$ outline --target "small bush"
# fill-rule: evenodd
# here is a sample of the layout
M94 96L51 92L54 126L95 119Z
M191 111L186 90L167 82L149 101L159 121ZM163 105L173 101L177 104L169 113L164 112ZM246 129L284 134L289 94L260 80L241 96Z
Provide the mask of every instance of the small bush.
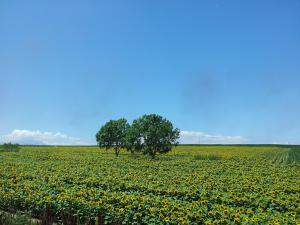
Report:
M16 152L20 151L21 148L19 144L13 144L9 142L10 143L5 143L0 147L0 151L9 152Z

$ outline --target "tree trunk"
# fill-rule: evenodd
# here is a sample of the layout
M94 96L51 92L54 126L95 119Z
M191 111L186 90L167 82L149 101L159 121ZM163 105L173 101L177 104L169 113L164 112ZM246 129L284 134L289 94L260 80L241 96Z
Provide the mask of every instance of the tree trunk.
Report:
M155 160L156 158L156 151L155 150L151 151L150 157L151 155L152 160Z
M115 153L117 158L119 156L120 150L119 148L115 148Z

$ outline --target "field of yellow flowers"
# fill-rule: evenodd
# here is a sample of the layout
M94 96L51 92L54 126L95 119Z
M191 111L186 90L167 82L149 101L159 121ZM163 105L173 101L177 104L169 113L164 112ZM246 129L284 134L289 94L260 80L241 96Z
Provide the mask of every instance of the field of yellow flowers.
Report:
M116 158L112 152L93 147L27 147L18 152L0 152L0 210L8 212L26 211L34 218L40 218L44 224L105 224L240 224L300 224L300 164L296 162L287 164L277 163L273 159L289 150L279 146L179 146L167 155L159 156L158 160L152 160L147 157L121 152L120 157Z

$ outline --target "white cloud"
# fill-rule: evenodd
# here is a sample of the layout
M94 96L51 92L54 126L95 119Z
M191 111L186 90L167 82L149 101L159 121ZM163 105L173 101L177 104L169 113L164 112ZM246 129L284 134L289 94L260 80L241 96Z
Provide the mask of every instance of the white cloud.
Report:
M50 145L88 145L89 143L84 142L78 138L68 136L68 135L60 133L44 132L38 130L36 131L15 129L11 133L4 135L0 138L0 143L6 142L10 142L22 144ZM180 143L183 144L244 144L247 140L240 136L235 136L213 135L202 132L192 131L180 131Z
M292 143L285 141L274 141L276 142L272 142L272 144L277 145L288 145L292 144Z
M202 132L194 131L181 131L180 134L180 143L183 144L242 144L246 142L247 140L244 138L240 136L231 136L217 135L213 135Z
M0 138L0 143L3 142L10 142L22 144L26 144L47 145L83 145L88 144L83 142L79 139L80 138L71 137L65 134L60 133L44 132L37 130L38 131L25 130L21 130L15 129L10 133L1 137Z

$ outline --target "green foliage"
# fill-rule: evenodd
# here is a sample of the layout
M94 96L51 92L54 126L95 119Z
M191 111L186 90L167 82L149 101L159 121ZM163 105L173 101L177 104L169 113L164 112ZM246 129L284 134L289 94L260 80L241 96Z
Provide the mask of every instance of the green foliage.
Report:
M283 147L283 151L277 153L273 158L273 162L277 163L278 164L285 164L283 165L291 164L295 164L300 163L300 147L298 146L290 146L292 147L284 148Z
M220 156L214 155L198 155L193 158L196 160L219 160L222 158Z
M20 151L21 148L19 144L14 144L10 142L9 143L5 143L1 146L0 147L0 151L9 152L16 152Z
M135 151L142 151L142 153L151 156L153 160L157 154L161 154L169 152L173 146L178 144L179 135L180 131L176 127L174 130L172 123L168 120L158 115L154 114L145 115L138 119L133 121L130 131L129 138L129 149L133 149Z
M107 149L114 148L116 156L118 156L121 148L124 148L132 153L140 152L146 155L148 155L155 159L157 154L161 154L169 152L172 148L174 146L178 144L179 135L180 131L176 127L174 130L172 123L168 120L158 115L154 114L145 115L138 119L134 120L131 126L128 124L126 119L111 120L101 127L99 131L96 135L96 139L98 143L99 147L103 147Z
M141 152L141 151L143 147L142 142L142 138L141 140L140 135L141 137L139 127L137 126L136 119L131 126L127 129L126 136L126 149L132 153Z
M100 129L96 135L96 139L98 143L99 147L103 147L107 149L112 148L115 150L116 157L117 156L119 156L120 150L126 146L126 138L125 140L127 129L129 128L129 124L128 124L126 119L122 118L122 119L115 120L111 120L104 125Z
M7 211L28 211L33 218L49 218L57 224L92 224L96 219L106 224L152 224L172 225L183 224L193 225L206 224L299 224L300 192L300 173L299 166L293 164L280 166L275 165L270 159L266 159L266 154L272 155L284 150L276 147L214 146L179 146L170 154L161 156L161 160L150 160L146 157L140 156L138 160L132 159L132 154L126 152L120 156L122 160L117 159L113 153L99 154L99 151L105 153L105 149L94 147L31 147L25 146L23 150L14 154L3 154L4 160L0 160L0 209ZM217 155L220 160L194 160L195 156Z
M29 216L25 214L19 212L15 214L8 213L6 212L0 211L0 225L35 225L38 223L35 223L31 220Z
M281 148L269 146L258 147L244 146L178 146L169 154L161 156L161 160L150 160L146 157L140 155L138 160L132 158L132 154L125 152L120 160L115 157L113 152L108 152L104 149L96 147L32 147L24 146L21 151L14 154L8 154L6 158L0 161L0 209L7 211L29 211L32 218L50 218L58 224L92 224L96 217L105 224L116 222L115 224L160 224L164 225L186 224L190 225L209 224L300 224L300 175L299 164L276 166L271 159L267 159L266 154L272 155L282 151ZM195 156L217 155L220 160L194 160Z

